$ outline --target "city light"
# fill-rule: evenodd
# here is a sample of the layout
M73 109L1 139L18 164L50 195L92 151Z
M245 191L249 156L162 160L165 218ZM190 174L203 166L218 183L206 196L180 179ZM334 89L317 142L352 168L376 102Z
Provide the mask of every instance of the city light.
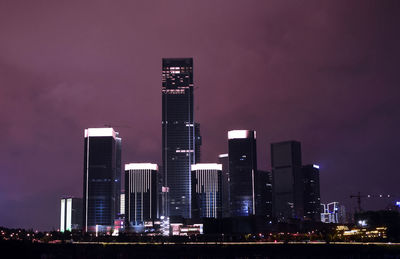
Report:
M191 165L191 169L192 171L199 170L222 170L222 164L212 163L198 163L200 164L195 164Z
M157 164L147 163L131 163L129 164L125 164L125 171L134 170L154 170L158 171L158 166Z
M228 131L228 139L242 139L249 138L250 136L250 131L248 130L230 130L232 131ZM255 132L254 130L254 134L255 136Z
M110 136L114 138L116 138L116 133L113 128L89 128L84 130L84 136L85 138L90 137L103 137Z
M360 220L359 219L358 224L363 227L367 226L367 224L366 220Z

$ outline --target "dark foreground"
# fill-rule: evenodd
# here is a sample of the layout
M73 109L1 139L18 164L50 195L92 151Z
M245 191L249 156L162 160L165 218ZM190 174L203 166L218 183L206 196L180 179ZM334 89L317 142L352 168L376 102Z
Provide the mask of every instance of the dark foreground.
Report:
M258 243L250 244L114 244L110 243L88 244L56 244L34 243L19 241L0 241L0 258L112 258L266 258L270 259L281 258L305 259L318 258L337 258L348 259L369 258L400 259L400 245L380 244L262 244Z

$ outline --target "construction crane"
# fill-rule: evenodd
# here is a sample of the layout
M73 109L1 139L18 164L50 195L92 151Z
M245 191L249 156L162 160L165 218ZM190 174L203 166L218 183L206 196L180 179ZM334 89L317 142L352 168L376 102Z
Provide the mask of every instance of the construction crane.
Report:
M358 210L358 212L361 212L362 211L361 206L361 198L367 197L365 195L361 195L361 194L359 191L357 195L350 195L350 198L357 198Z
M350 198L357 198L358 211L360 212L362 211L361 204L361 199L364 198L394 198L395 196L387 194L388 195L379 194L381 195L373 195L369 194L365 195L361 195L361 194L359 191L358 194L354 195L350 195Z

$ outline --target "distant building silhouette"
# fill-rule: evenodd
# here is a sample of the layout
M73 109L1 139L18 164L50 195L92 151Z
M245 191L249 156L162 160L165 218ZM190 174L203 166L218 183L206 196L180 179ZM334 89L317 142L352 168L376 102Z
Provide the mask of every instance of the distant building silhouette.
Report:
M248 216L256 214L256 198L255 189L257 169L256 140L256 132L252 130L233 130L228 132L229 167L230 189L230 214L232 217L241 216Z
M310 220L316 221L320 221L321 219L320 183L319 180L319 166L313 164L311 165L306 165L302 167L303 174L304 180L304 218Z
M218 157L219 162L222 166L222 190L221 188L222 194L222 216L223 218L230 217L230 196L229 191L230 193L229 184L229 158L227 153L225 154L220 154Z
M157 190L157 180L158 168L157 164L143 163L131 163L125 165L125 222L126 227L133 227L136 225L143 225L145 221L155 220L158 216L157 199L158 199Z
M302 173L301 150L301 146L300 142L294 141L285 141L287 142L272 143L271 148L272 177L273 181L272 185L273 191L273 216L277 218L280 221L286 221L291 218L303 219L304 213L304 183Z
M117 217L120 211L121 172L121 138L118 137L118 133L112 128L90 128L85 130L84 149L84 168L83 201L83 230L91 232L97 231L102 232L110 232Z
M60 223L60 232L70 231L75 230L81 229L82 227L82 199L80 198L66 197L68 198L61 198L61 202Z
M206 163L200 163L198 164L192 164L192 170L192 218L222 218L222 164Z
M257 171L256 184L256 215L260 216L264 216L272 219L272 176L271 172L259 170Z
M194 121L194 107L193 96L194 92L193 79L193 58L164 58L162 61L162 165L164 182L163 185L169 191L163 193L166 194L165 214L168 216L176 216L186 218L191 218L191 165L199 162L201 141L200 132L200 125Z

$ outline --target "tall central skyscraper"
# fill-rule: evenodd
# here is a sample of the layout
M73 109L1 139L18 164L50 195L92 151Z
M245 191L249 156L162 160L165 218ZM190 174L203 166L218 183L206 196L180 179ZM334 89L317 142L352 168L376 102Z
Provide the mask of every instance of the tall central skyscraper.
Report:
M162 60L162 149L163 173L164 185L168 190L164 213L168 216L180 216L186 218L191 218L191 165L197 163L200 156L200 151L199 146L201 142L199 124L195 123L194 118L194 109L193 94L194 90L193 81L193 58L168 58Z

